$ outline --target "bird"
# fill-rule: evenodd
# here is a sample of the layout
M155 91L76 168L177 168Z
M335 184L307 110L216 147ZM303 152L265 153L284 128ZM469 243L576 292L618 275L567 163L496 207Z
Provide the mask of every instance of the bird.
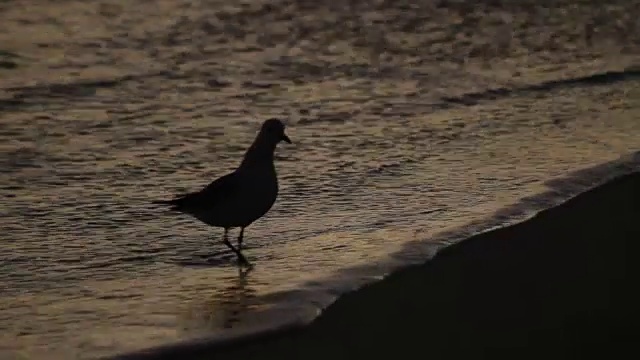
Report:
M266 214L273 206L277 198L279 189L278 182L274 161L274 152L278 144L282 141L292 145L292 142L285 132L285 125L279 118L269 118L263 122L261 127L253 142L246 151L238 167L233 171L216 179L200 190L176 196L168 200L153 200L153 204L167 206L169 210L189 215L209 226L223 228L224 232L223 242L237 257L239 264L253 267L242 252L245 228ZM240 227L240 231L237 241L237 248L232 245L228 238L229 229Z

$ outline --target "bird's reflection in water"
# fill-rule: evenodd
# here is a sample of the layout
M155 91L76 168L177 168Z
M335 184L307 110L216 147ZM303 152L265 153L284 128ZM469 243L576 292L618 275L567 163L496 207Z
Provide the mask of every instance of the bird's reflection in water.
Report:
M204 333L233 328L241 323L243 319L251 309L256 297L256 290L249 285L249 276L251 269L238 267L237 274L224 280L225 286L213 293L211 297L203 301L198 301L192 305L187 315L187 326L183 329L190 333Z

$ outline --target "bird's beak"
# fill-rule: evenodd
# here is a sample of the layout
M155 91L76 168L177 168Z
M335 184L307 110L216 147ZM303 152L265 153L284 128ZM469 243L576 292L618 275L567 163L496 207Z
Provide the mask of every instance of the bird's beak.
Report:
M292 142L289 137L285 134L283 134L281 140L287 142L288 144L292 144Z

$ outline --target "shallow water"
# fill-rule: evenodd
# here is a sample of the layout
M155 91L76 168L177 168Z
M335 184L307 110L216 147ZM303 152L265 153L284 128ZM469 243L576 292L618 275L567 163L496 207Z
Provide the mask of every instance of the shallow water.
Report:
M615 1L606 6L555 2L552 10L528 1L501 7L492 2L453 2L351 1L339 7L316 1L251 1L250 5L228 1L145 1L135 4L116 1L25 1L22 9L0 1L0 45L17 67L0 70L0 205L2 240L0 244L0 329L0 358L66 359L91 358L201 336L313 317L340 293L382 275L393 267L427 258L438 247L491 224L503 224L530 215L553 202L532 200L495 214L526 197L546 192L545 182L640 149L640 33L634 20L640 9L639 2ZM274 116L285 118L294 145L282 144L276 154L282 194L271 212L246 230L247 255L257 266L250 274L240 274L226 251L204 266L186 266L201 254L223 251L220 229L211 229L185 216L171 215L149 206L149 201L200 187L235 167L262 120ZM603 171L557 185L555 201L584 189L609 173ZM589 24L593 24L593 38L588 40Z

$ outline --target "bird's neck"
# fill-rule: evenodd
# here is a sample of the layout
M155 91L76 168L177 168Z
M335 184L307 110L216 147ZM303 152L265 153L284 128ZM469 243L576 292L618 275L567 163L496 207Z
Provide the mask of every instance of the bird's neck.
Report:
M256 139L246 152L244 156L243 160L240 166L243 167L249 165L255 166L261 164L273 164L274 152L276 147L276 143L265 141L262 139Z

